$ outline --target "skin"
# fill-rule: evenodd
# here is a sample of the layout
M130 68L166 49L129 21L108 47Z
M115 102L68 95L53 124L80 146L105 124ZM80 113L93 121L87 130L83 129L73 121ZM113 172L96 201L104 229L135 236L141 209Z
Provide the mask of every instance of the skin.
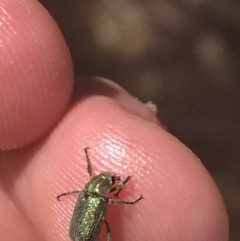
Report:
M104 171L114 172L123 177L131 175L131 179L119 196L125 200L135 200L141 193L145 198L135 205L111 205L107 219L112 229L113 240L118 241L124 240L179 241L228 241L228 219L223 201L218 189L209 174L195 155L176 138L167 132L156 118L153 112L120 87L107 80L95 77L82 77L75 80L75 85L73 91L73 68L68 48L57 26L46 10L36 1L16 1L0 0L0 12L1 32L0 49L1 53L0 64L0 150L0 235L6 241L37 241L70 240L68 233L69 223L77 196L63 197L60 202L56 200L56 196L67 191L82 189L89 178L83 148L89 146L89 154L93 167L93 173ZM100 240L106 240L104 227Z

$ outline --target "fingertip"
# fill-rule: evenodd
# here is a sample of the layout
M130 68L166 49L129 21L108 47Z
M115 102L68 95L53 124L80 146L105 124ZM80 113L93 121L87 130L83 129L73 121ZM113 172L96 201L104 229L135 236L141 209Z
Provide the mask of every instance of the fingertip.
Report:
M7 150L22 147L32 143L46 134L60 118L63 114L70 100L73 86L73 71L71 59L67 46L56 24L47 12L38 1L19 1L3 1L0 11L1 26L2 32L0 71L1 76L0 85L0 114L1 118L0 127L0 149Z
M141 194L144 199L136 205L111 207L107 217L112 228L113 236L121 240L174 240L183 241L187 240L202 241L227 241L228 231L228 221L225 207L221 196L214 182L207 171L195 155L175 137L168 133L158 125L144 118L140 118L123 108L120 103L104 95L83 95L70 109L46 142L41 150L34 158L36 165L31 165L26 176L32 176L31 182L34 187L28 194L36 203L42 201L42 209L37 211L40 225L45 228L45 232L49 232L49 227L46 227L44 215L49 215L51 222L51 227L60 239L68 236L67 232L76 198L67 199L67 204L56 205L56 194L77 189L82 190L89 179L87 172L87 165L83 148L87 146L92 149L89 155L93 165L93 173L104 171L114 172L123 177L130 175L133 177L121 194L121 198L127 200L134 200ZM49 199L40 197L47 191ZM24 188L29 188L28 182L23 182ZM39 185L39 176L44 180Z

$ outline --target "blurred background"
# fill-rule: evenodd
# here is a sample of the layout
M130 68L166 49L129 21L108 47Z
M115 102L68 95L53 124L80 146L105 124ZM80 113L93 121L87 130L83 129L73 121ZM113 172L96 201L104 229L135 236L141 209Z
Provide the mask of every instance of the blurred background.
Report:
M240 1L236 0L144 0L123 0L119 1L93 0L89 1L71 0L41 0L40 2L46 7L58 24L66 39L72 55L76 75L99 75L113 80L123 86L133 95L145 102L150 100L158 106L158 116L171 133L176 136L198 155L217 183L224 197L230 218L230 241L240 241L240 235L240 132Z

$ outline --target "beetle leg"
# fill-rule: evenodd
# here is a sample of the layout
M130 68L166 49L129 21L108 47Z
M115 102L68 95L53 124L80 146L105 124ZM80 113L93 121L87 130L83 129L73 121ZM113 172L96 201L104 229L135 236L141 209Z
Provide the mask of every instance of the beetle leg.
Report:
M75 191L74 191L63 193L57 196L57 198L60 202L60 197L73 194L77 194L81 192L82 191L77 190Z
M106 218L104 221L106 225L107 231L107 241L111 241L112 239L111 234L111 230L109 225L107 221L106 222Z
M117 197L118 197L118 196L122 189L130 179L131 177L132 176L127 176L124 180L117 185L110 189L110 192L114 192L114 191L118 190L116 194L113 195Z
M143 196L141 195L134 201L128 201L122 200L110 199L109 197L108 201L109 203L116 204L126 204L131 205L136 203L142 199L143 199Z

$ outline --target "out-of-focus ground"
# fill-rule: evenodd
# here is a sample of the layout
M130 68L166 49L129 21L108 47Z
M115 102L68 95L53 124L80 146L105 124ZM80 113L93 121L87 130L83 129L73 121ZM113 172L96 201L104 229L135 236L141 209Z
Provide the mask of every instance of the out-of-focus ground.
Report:
M230 218L230 241L240 241L240 92L240 1L218 0L155 0L148 1L130 0L113 1L97 0L86 1L74 0L40 0L58 23L66 39L73 57L76 75L98 75L112 79L124 87L131 93L145 102L149 100L158 105L158 116L168 129L197 154L215 179L224 197Z

